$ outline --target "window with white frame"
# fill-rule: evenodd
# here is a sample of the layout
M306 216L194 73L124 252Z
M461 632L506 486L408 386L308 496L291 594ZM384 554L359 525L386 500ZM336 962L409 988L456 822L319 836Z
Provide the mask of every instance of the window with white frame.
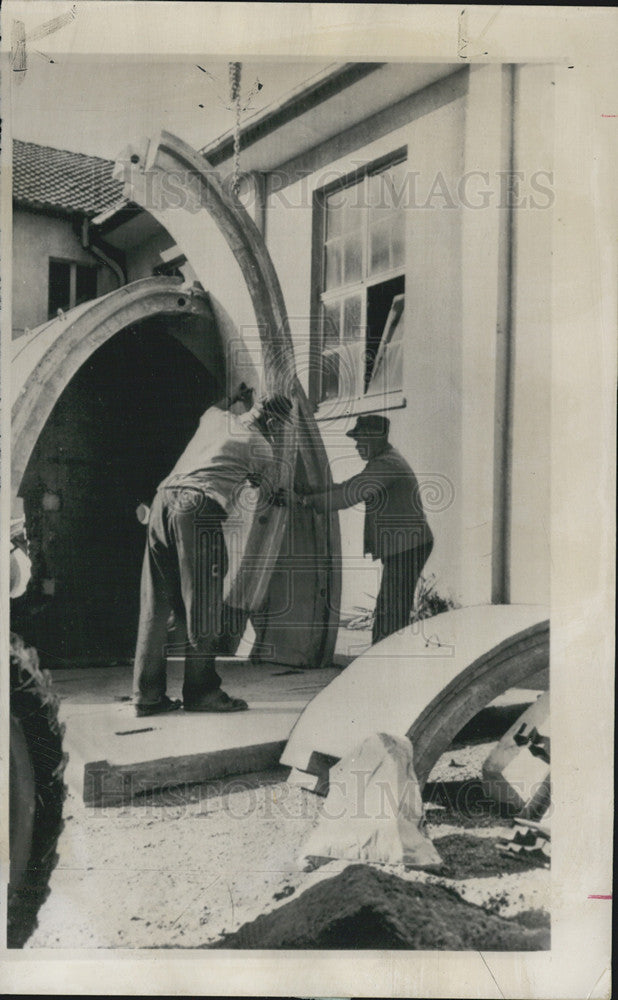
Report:
M387 162L371 166L349 181L320 191L317 200L320 231L318 358L314 387L317 402L340 398L350 399L402 389L402 347L405 282L405 219L402 197L405 187L406 156L400 153Z
M57 315L59 310L66 311L74 307L97 297L97 280L98 270L97 266L85 265L71 260L50 258L49 262L48 283L48 318L53 318Z

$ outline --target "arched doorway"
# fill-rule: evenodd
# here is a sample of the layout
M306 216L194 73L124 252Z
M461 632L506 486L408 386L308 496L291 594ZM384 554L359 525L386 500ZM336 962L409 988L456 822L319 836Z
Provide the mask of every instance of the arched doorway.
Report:
M12 625L37 647L45 667L67 662L109 663L132 656L136 628L144 529L135 516L137 503L151 501L153 489L170 468L191 435L203 410L225 392L226 376L237 376L226 361L225 339L235 334L228 328L225 313L198 285L188 290L178 278L159 277L140 280L54 319L14 342L11 375L12 394L11 505L13 517L24 513L33 560L33 582L24 596L12 604Z
M33 562L33 574L24 608L37 611L19 624L48 666L60 662L108 663L127 660L133 655L139 603L139 581L145 534L135 514L139 502L149 503L159 482L165 476L192 435L204 410L222 395L221 372L209 371L182 342L204 322L181 315L161 315L143 318L122 329L91 354L62 391L35 444L20 486Z

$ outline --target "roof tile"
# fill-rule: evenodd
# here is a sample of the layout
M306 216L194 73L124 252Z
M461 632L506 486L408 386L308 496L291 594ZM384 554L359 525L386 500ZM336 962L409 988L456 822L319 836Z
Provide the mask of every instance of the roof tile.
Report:
M111 177L115 162L101 158L14 139L13 146L13 198L17 203L37 208L65 212L81 212L92 215L108 209L122 198L122 183Z

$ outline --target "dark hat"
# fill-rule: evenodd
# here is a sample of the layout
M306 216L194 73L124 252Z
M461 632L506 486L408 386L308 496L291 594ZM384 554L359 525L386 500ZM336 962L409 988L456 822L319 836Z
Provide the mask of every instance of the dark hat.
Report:
M275 418L284 421L289 420L293 404L289 398L281 394L274 394L260 399L259 408L262 414L266 418Z
M368 414L357 417L356 423L354 427L345 434L348 436L357 439L362 437L373 438L387 437L389 432L390 422L386 417L378 414Z

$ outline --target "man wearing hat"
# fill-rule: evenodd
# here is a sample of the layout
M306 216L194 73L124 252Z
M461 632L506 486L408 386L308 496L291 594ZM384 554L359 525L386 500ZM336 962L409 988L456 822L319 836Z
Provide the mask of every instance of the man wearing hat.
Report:
M228 712L247 710L248 703L221 690L221 679L215 669L215 656L220 636L224 578L227 570L227 556L222 526L238 492L249 479L254 485L261 481L268 490L272 471L274 437L293 407L287 396L270 396L251 408L253 392L242 384L238 392L210 408L202 416L199 427L168 477L160 484L148 516L148 534L141 579L139 624L134 669L134 703L138 718L180 709L182 703L166 696L166 643L170 613L186 625L188 644L185 666L182 705L185 711ZM241 402L245 412L237 417L228 407ZM270 488L275 504L280 501Z
M417 581L433 547L433 537L424 513L416 476L404 458L388 441L390 421L377 413L359 416L354 427L346 434L355 440L358 453L367 463L363 471L342 483L333 485L330 490L307 494L299 501L320 511L335 510L351 507L361 502L365 502L364 552L383 562L381 585L376 604L372 639L375 643L409 624Z

